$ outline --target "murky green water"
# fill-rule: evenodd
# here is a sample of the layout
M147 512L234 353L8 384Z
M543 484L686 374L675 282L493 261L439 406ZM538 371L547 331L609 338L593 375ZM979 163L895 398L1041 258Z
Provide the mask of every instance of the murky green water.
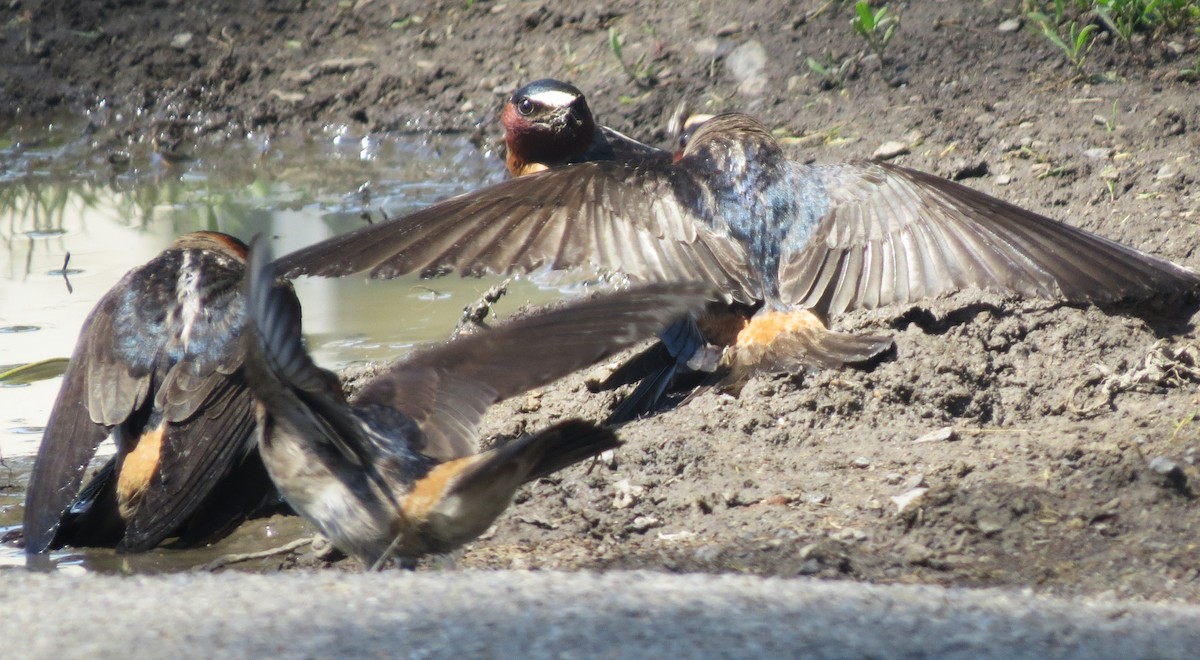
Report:
M225 231L246 240L258 232L271 235L278 255L364 223L363 214L394 216L503 178L502 161L458 136L354 136L338 130L302 139L270 139L254 135L226 147L162 156L146 145L133 145L126 149L97 148L89 141L83 121L54 124L38 123L0 128L0 373L13 365L69 356L84 318L98 300L129 269L154 257L178 234L201 229ZM498 280L449 278L425 282L415 278L380 282L355 277L336 280L302 279L295 284L304 308L305 331L316 360L335 369L355 361L396 358L418 343L447 337L466 305ZM0 390L0 532L18 522L29 458L35 451L61 379L55 378ZM498 307L501 315L527 301L546 301L562 295L556 288L518 282Z

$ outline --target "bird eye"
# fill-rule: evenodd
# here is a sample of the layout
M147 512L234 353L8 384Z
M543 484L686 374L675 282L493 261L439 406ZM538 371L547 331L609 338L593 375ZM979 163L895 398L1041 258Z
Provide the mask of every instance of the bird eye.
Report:
M516 106L519 113L524 116L530 115L534 109L534 103L528 98L526 97L519 100Z

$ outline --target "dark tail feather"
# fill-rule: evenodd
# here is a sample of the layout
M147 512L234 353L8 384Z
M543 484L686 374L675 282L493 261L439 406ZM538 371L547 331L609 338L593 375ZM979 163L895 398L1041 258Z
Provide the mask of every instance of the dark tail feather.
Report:
M693 318L689 316L675 322L661 333L659 341L620 366L603 381L593 387L594 391L610 390L631 383L638 382L636 389L622 400L605 421L605 425L616 425L647 415L660 407L664 398L680 380L693 380L685 377L698 373L686 365L708 342Z
M534 434L521 437L487 451L480 455L483 459L474 463L457 477L454 489L459 492L475 491L475 497L497 496L501 492L509 494L519 484L535 480L619 446L620 441L612 430L578 419L568 419Z
M294 515L293 511L274 487L263 463L259 451L255 450L223 480L221 491L213 493L203 505L193 514L184 528L179 530L177 539L168 546L172 548L189 548L212 543L228 535L244 521L277 514Z
M531 470L525 481L533 481L620 446L621 442L612 430L582 420L572 419L555 425L538 433L532 441L545 446L544 453Z
M660 340L620 365L607 377L598 383L589 382L589 389L593 392L610 391L628 384L641 382L660 371L666 366L678 364L678 360L672 356L665 345Z
M64 546L87 547L112 547L120 541L125 532L125 523L119 515L115 486L115 458L110 458L98 472L89 480L63 515L49 548L56 549Z
M607 426L619 425L647 415L658 409L666 396L668 389L674 382L677 374L682 370L691 373L689 369L672 358L667 364L661 365L658 369L643 377L635 389L620 402L603 423Z

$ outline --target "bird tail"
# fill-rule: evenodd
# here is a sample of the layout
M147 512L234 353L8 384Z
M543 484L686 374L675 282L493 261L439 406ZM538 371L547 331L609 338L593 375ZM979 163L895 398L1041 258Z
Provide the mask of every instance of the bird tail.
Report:
M572 419L554 425L536 434L529 443L543 446L541 458L534 464L525 481L533 481L620 446L621 442L612 430L582 420Z
M502 490L514 488L521 483L533 481L619 446L621 442L612 430L578 419L568 419L536 433L524 436L498 446L480 455L482 459L475 462L457 478L456 492L480 488L488 490L495 488Z
M702 378L704 374L689 366L689 361L706 347L707 343L694 318L689 315L676 321L659 335L659 341L621 365L604 380L590 386L593 391L607 391L631 383L638 383L633 391L620 401L605 421L605 425L615 425L627 422L648 414L660 408L669 394L674 391L673 387L687 380L687 387L693 385L694 375Z
M754 316L738 334L736 343L729 350L723 360L734 372L751 373L764 370L798 371L817 368L839 368L845 365L863 363L879 357L893 346L893 340L888 335L854 334L831 331L813 314L805 309L783 312L763 310Z

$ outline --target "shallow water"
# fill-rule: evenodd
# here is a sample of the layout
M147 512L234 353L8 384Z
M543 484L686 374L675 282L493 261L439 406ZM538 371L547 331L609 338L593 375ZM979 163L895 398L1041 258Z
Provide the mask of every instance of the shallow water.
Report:
M258 233L270 235L277 256L364 223L364 213L376 220L397 215L503 178L502 161L460 136L355 136L335 130L301 139L269 139L253 135L229 145L165 157L140 144L117 150L93 146L84 123L77 121L0 128L0 373L11 366L70 355L83 320L97 301L128 270L154 257L177 235L198 229L221 230L246 240ZM392 359L418 343L448 337L465 306L500 279L464 279L453 276L431 281L412 278L381 282L354 277L335 280L301 279L295 285L304 308L304 329L316 361L336 369L356 361ZM12 471L0 467L0 534L16 523L30 456L35 453L61 377L19 386L0 386L0 457ZM557 287L515 281L497 309L502 316L525 302L544 302L564 295Z

